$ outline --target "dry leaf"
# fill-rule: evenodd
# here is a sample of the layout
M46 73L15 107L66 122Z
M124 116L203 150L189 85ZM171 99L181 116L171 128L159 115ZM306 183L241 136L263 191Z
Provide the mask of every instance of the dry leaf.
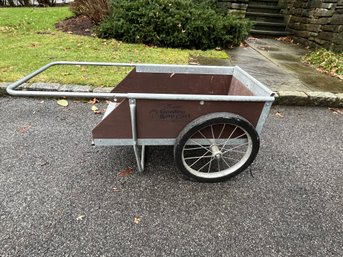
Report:
M280 112L277 111L275 114L275 116L282 118L285 116Z
M332 114L343 114L343 109L335 108L333 108L329 107L328 109L334 113Z
M102 112L98 110L97 106L93 105L91 109L95 114L101 114Z
M87 102L91 104L94 105L100 101L95 98L92 99Z
M123 169L118 175L121 177L125 177L130 175L134 173L134 170L131 168L130 167Z
M59 105L65 107L67 107L69 104L67 100L61 99L62 100L58 100L57 103Z
M76 220L83 220L85 216L86 215L79 215Z
M134 217L134 222L135 224L139 224L141 221L141 217Z
M21 133L24 134L28 131L31 126L23 126L25 127L21 127L17 130Z

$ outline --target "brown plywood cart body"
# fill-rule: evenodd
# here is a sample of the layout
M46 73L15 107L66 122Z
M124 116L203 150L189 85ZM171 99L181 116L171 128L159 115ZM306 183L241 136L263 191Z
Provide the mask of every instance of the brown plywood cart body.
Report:
M265 122L274 99L273 92L244 71L238 67L174 65L133 64L67 62L55 62L44 67L8 87L7 91L13 95L93 97L114 99L109 104L101 121L92 132L94 146L133 145L139 171L144 171L144 160L145 146L152 145L174 145L174 159L179 170L188 178L206 182L213 182L225 180L239 173L248 167L256 157L259 147L259 135ZM88 65L133 67L128 75L115 87L111 93L90 93L23 91L14 90L20 85L53 65Z

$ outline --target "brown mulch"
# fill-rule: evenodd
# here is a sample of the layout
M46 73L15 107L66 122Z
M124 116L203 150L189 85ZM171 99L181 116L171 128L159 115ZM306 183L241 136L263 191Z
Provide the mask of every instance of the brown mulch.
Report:
M92 34L92 29L94 28L94 24L93 23L88 17L84 16L79 16L75 17L72 17L66 20L60 22L56 24L56 28L64 32L66 32L72 34L87 36L91 36Z

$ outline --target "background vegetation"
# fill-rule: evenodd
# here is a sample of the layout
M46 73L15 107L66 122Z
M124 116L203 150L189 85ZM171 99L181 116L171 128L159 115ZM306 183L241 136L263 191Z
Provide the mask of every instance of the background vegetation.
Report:
M12 6L10 7L19 6L33 6L35 1L38 5L43 6L53 6L56 4L56 0L35 0L37 1L31 0L20 0L16 1L12 0L0 0L0 6Z
M69 61L90 61L136 63L162 63L187 64L191 56L199 56L221 58L228 58L224 51L198 51L151 47L141 44L127 44L113 39L108 40L91 37L73 35L56 30L55 23L72 16L74 14L66 7L42 8L24 8L0 8L0 39L1 43L0 64L0 82L9 82L17 80L46 64L50 62L62 60ZM124 77L128 70L121 70L105 67L82 67L62 66L54 68L38 77L34 81L55 82L69 84L85 84L99 86L112 86Z
M342 79L343 79L343 53L334 53L328 50L323 49L319 49L319 50L313 52L308 55L304 58L306 62L314 66L318 69L333 76L336 76Z
M108 0L77 0L70 4L70 8L72 12L76 15L84 15L91 19L95 24L97 24L102 21L109 15L110 11Z
M179 48L198 49L212 49L218 47L227 48L233 45L238 45L242 40L248 36L252 25L250 21L224 12L216 7L215 1L211 0L109 0L109 4L104 0L75 0L71 7L72 11L76 14L82 14L87 16L92 19L94 23L99 24L97 32L98 36L104 38L113 38L131 43L143 43L149 45Z

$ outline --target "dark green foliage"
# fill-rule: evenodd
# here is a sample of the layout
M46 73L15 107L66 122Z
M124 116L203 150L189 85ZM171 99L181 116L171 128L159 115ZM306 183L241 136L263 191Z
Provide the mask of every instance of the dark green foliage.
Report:
M98 29L98 36L105 38L115 38L126 42L137 43L159 46L204 49L208 49L218 47L226 47L239 44L248 34L252 24L247 20L217 12L214 5L207 3L212 0L198 0L197 3L191 0L112 0L111 5L111 13L106 20L101 23Z

